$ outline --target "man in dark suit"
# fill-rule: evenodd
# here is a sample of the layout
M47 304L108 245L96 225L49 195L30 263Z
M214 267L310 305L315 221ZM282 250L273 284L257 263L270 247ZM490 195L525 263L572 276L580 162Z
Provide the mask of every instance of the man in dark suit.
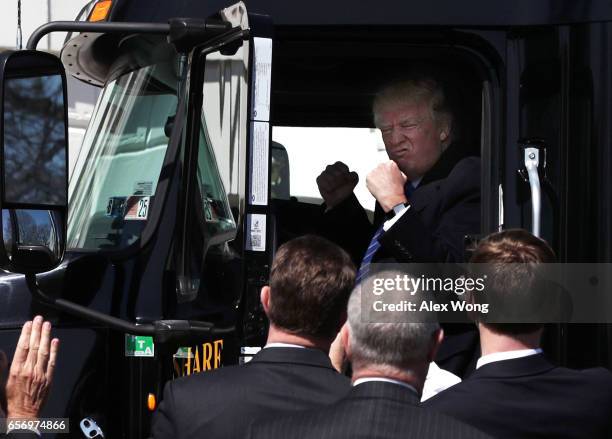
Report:
M42 316L36 316L33 320L25 323L22 329L11 364L8 378L5 388L4 379L7 362L4 352L0 351L0 422L1 426L0 437L30 439L39 438L40 434L33 423L38 420L40 413L45 402L52 382L59 346L59 339L51 339L51 322L45 322ZM5 427L8 432L6 436L3 435ZM4 413L5 407L7 413L4 419Z
M355 269L347 253L331 242L317 236L304 236L285 243L278 250L273 262L270 277L270 286L262 287L261 302L270 323L267 344L250 362L243 366L227 367L175 380L166 385L163 400L153 418L152 435L155 439L166 438L173 439L202 437L213 438L238 438L243 436L250 422L263 416L277 416L281 413L308 409L334 402L345 394L351 388L348 379L334 370L328 356L329 348L346 317L345 307L355 278Z
M531 323L503 323L503 316L499 315L478 323L482 354L477 364L477 369L469 378L428 400L424 406L464 421L496 437L507 438L612 438L612 372L602 368L579 371L555 366L546 359L540 347L542 325ZM487 287L482 300L499 303L511 303L516 298L514 305L526 310L524 304L529 299L523 292L541 292L541 287L535 283L534 264L554 262L554 254L545 242L522 230L509 230L491 235L480 243L470 261L478 263L496 263L493 269L487 271Z
M480 161L478 157L467 157L468 152L453 142L453 118L442 88L435 80L424 78L416 78L393 83L385 87L377 94L373 103L374 123L380 130L390 160L379 165L367 176L366 185L377 201L377 209L373 226L369 221L365 212L353 194L353 190L358 181L358 175L341 162L328 166L316 180L326 205L321 230L348 251L357 263L366 262L364 257L374 234L385 224L377 238L379 245L369 262L391 258L398 262L464 261L464 235L480 232Z
M366 178L367 187L376 199L374 225L370 223L365 211L352 192L359 177L341 162L328 166L318 178L317 183L326 205L320 226L320 234L342 246L359 266L358 279L366 274L371 262L463 262L465 252L464 243L466 235L480 233L480 158L472 156L455 141L453 131L453 117L442 87L432 79L419 77L389 84L376 95L373 104L374 124L379 128L390 160L377 166ZM471 370L477 356L477 332L472 325L447 325L445 329L447 337L435 361L442 367L460 376Z
M248 437L257 439L294 438L340 439L347 438L482 438L487 436L463 423L420 407L419 400L429 365L443 337L434 313L386 312L367 314L372 296L371 281L373 277L389 280L405 274L389 270L374 274L369 274L368 278L354 289L348 304L348 323L342 328L341 337L353 369L353 387L346 397L329 406L279 419L256 422L252 427ZM405 299L416 301L419 294ZM382 323L367 323L371 321Z

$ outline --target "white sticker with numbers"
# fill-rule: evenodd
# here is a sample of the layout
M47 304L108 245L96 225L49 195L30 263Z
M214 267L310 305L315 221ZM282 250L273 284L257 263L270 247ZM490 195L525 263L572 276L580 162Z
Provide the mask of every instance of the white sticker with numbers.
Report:
M269 121L270 117L271 71L272 73L272 39L266 38L254 37L254 44L253 71L254 78L253 97L253 107L251 117L252 120L263 121Z
M125 220L148 220L148 215L150 203L150 196L132 196L128 198L126 205L126 213L124 217Z
M270 129L269 123L265 122L252 122L251 125L251 169L250 171L251 175L249 187L249 203L252 205L268 205L269 168L269 161L270 141L269 137Z
M247 230L248 232L246 246L246 250L255 251L265 251L266 245L266 214L247 214Z

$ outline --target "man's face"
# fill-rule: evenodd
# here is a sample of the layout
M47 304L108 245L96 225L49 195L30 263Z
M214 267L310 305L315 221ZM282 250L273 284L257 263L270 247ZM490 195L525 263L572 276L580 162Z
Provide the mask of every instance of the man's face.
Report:
M375 122L381 133L389 158L396 162L401 171L411 180L418 179L431 169L438 160L443 150L442 141L446 139L447 133L436 125L427 102L391 102L381 104L377 110Z

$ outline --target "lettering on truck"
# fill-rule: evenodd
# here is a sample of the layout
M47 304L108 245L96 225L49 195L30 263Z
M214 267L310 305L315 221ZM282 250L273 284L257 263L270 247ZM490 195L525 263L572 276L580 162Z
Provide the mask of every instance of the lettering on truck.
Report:
M223 340L221 339L209 343L205 343L190 347L180 348L173 358L174 372L175 377L181 377L222 367L222 360Z

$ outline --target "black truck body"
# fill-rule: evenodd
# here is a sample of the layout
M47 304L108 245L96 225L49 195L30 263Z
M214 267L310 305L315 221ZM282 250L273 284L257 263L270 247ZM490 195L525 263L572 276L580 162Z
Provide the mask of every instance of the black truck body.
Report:
M255 77L252 73L254 38L273 40L269 119L263 129L270 134L275 126L338 127L373 127L369 106L374 92L385 80L414 65L434 66L455 91L463 142L482 158L482 235L504 228L522 227L533 231L531 188L522 175L524 146L536 145L546 157L546 170L540 165L543 185L540 235L552 244L561 262L612 262L612 4L607 1L518 1L509 2L432 0L426 3L380 0L375 5L348 1L273 2L247 1L249 26L232 25L223 33L187 44L182 52L166 42L166 35L139 34L138 28L120 33L74 32L60 55L68 75L103 88L98 107L103 112L89 127L92 145L107 133L126 133L115 151L135 159L121 168L113 168L107 150L95 164L86 156L71 178L71 208L92 208L87 197L106 200L109 208L94 219L69 218L68 247L63 262L52 271L37 276L41 290L97 312L143 326L164 320L202 322L236 330L195 340L189 331L156 345L153 356L129 356L125 330L34 299L23 275L6 272L0 279L0 349L12 353L22 324L39 313L51 321L62 344L53 390L42 416L71 418L71 437L83 437L78 424L85 418L93 419L109 438L147 437L152 413L147 406L150 394L159 402L165 382L177 376L237 363L245 346L261 346L267 329L258 304L258 288L265 284L274 250L285 238L309 231L308 219L318 208L303 203L274 199L268 177L263 203L251 203L255 159L251 147L257 117L253 117ZM216 156L206 146L214 136L201 130L206 111L224 112L223 105L208 103L205 87L217 56L227 60L247 47L239 76L244 82L232 105L237 109L229 137L228 169L223 186L229 204L205 193L215 184L198 180ZM612 366L612 328L608 325L557 325L550 327L546 350L558 363L572 367ZM174 18L222 21L218 12L229 5L223 1L178 0L154 3L146 0L114 0L107 23L165 24ZM103 195L97 182L108 169L117 169L117 182L133 167L148 166L155 161L160 177L142 182L136 203L146 196L151 204L145 222L116 222L113 203L131 203L125 193ZM155 123L155 129L129 131L131 112L164 107L163 115L142 117ZM261 252L253 240L249 214L267 218ZM130 105L131 92L141 80L146 101ZM224 229L219 215L229 209L235 224ZM139 135L157 139L137 148ZM181 69L187 80L172 86ZM104 126L106 119L116 121L116 125ZM195 403L207 395L192 395ZM177 347L192 347L177 354Z

